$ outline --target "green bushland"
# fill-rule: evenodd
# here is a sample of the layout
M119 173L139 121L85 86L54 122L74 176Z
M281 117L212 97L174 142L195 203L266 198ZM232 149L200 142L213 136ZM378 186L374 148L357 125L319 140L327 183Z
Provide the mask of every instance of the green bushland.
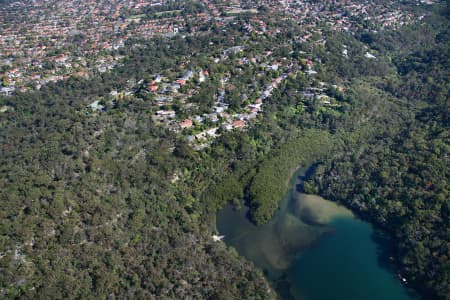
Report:
M271 153L260 165L257 172L252 181L249 188L249 195L250 215L253 221L257 224L262 224L270 220L277 209L279 201L287 191L288 187L288 179L294 170L300 165L306 165L316 161L331 151L332 147L331 135L328 132L320 130L311 129L304 131L297 136L290 139L279 148Z

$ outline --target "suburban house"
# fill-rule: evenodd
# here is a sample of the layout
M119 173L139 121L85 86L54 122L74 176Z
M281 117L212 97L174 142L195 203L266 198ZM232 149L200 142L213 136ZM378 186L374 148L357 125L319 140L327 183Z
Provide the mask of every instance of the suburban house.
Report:
M183 129L185 128L189 128L193 126L193 121L190 119L186 119L184 120L180 123L180 127Z

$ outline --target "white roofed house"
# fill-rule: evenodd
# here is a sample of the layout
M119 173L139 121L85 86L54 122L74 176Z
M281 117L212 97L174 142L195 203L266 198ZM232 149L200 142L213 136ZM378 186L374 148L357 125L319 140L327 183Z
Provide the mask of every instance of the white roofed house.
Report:
M214 111L217 113L223 113L226 109L228 107L224 106L214 106Z
M201 83L205 81L206 79L206 77L203 70L201 70L201 72L200 70L198 74L199 82Z
M368 52L366 52L364 56L367 58L372 59L377 59L375 58L377 57L372 54Z
M176 92L174 93L178 92L178 91L181 87L182 86L178 83L172 83L171 88L172 92Z
M251 110L256 109L256 111L261 111L262 103L257 103L259 104L252 104L248 105L248 108Z
M101 104L101 101L99 100L97 100L88 105L88 109L89 107L93 112L100 111L105 111L105 106Z
M0 90L0 94L5 95L11 95L12 93L13 91L14 93L15 89L14 87L1 87Z
M331 104L331 99L328 95L322 94L315 97L323 104L327 105Z
M211 122L215 123L219 121L219 117L218 117L217 113L212 113L208 114L205 114L205 117L208 118Z
M213 128L209 129L205 132L210 136L216 136L219 129L220 128L215 127Z
M175 111L171 110L160 110L156 112L156 115L160 116L171 117L175 117L176 114Z
M193 77L194 73L190 70L189 70L185 71L185 72L181 79L186 80L184 81L188 81Z

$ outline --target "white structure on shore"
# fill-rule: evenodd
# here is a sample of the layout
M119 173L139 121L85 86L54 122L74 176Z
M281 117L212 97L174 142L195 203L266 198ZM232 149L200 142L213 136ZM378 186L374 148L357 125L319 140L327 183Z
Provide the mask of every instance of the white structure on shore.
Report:
M222 240L225 236L221 235L222 236L214 235L212 236L213 240L213 241L217 242Z

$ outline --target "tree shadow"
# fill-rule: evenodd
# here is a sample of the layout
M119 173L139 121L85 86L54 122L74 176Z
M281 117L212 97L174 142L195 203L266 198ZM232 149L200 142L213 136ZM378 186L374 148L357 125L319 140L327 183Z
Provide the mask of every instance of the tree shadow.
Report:
M310 178L314 173L319 163L315 163L308 168L303 175L299 175L297 179L299 180L295 186L295 190L300 193L303 192L304 192L304 182Z

